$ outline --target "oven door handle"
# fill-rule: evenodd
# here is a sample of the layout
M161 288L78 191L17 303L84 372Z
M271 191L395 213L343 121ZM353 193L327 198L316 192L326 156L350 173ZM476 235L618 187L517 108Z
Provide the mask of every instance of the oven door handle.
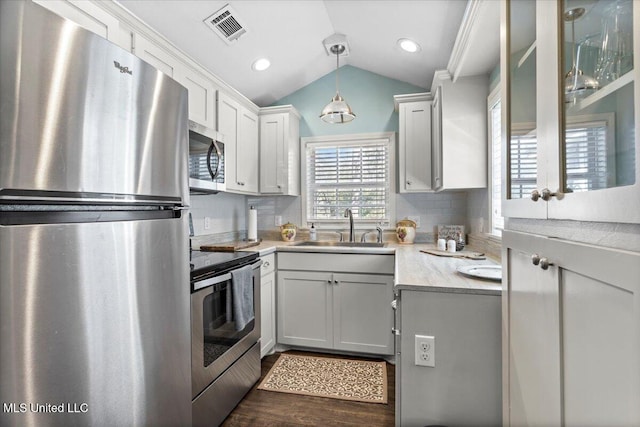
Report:
M231 279L231 273L227 273L220 276L213 277L211 278L194 283L194 291L196 291L204 288L210 286L223 282L227 281Z
M203 288L215 285L219 283L231 280L232 276L230 272L222 275L214 277L194 283L194 292ZM255 269L259 268L262 264L262 260L259 260L253 264L252 263L250 268Z

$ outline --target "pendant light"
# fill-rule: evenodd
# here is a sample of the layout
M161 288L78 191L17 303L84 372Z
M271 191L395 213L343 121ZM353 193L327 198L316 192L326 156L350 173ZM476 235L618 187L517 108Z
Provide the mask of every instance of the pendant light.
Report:
M594 78L584 74L582 70L577 67L577 60L575 38L575 21L584 15L586 9L582 8L575 8L565 11L564 16L564 21L571 22L572 38L572 67L569 72L565 75L565 102L571 102L589 95L599 89L599 82Z
M352 111L350 106L346 102L339 93L339 55L345 52L345 45L338 44L331 46L330 51L336 55L337 62L336 75L336 95L332 98L331 102L324 107L320 116L322 120L328 123L346 123L355 119L355 115Z

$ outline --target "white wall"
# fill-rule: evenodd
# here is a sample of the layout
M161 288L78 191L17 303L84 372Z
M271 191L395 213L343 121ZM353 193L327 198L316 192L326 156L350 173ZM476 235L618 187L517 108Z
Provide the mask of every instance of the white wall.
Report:
M191 195L191 206L190 211L192 215L194 228L194 235L197 236L224 233L246 230L246 196L227 193L220 193L213 195ZM204 227L205 217L210 217L210 227L207 231Z

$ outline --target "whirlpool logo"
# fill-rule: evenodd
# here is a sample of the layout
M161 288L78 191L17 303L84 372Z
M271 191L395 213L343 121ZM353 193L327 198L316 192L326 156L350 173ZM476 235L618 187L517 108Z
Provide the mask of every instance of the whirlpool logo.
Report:
M132 70L128 69L130 68L126 66L122 66L119 62L115 61L114 62L115 69L116 68L120 70L120 73L126 73L130 75L132 75Z

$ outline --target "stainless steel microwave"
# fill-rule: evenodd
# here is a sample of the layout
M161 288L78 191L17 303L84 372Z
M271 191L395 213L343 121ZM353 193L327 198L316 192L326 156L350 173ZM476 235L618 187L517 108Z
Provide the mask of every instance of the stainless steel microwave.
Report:
M189 185L191 193L215 193L226 190L225 177L225 161L224 143L221 134L213 130L189 120Z

